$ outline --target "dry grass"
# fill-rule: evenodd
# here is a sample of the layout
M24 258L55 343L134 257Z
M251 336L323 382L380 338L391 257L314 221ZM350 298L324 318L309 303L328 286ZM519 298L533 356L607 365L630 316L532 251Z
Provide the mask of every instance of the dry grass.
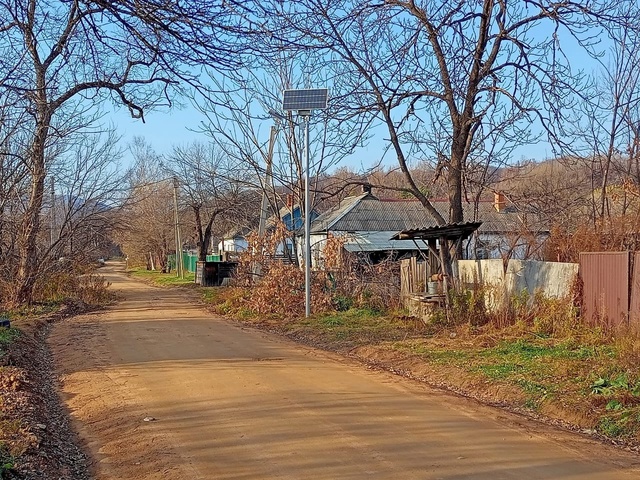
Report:
M640 227L640 217L628 214L626 215L614 215L600 219L595 222L585 222L572 229L553 227L550 233L550 238L545 244L545 257L553 261L568 262L578 262L580 252L618 252L628 250L635 251L640 249L640 238L636 233Z
M40 303L47 303L51 302L56 303L72 300L89 305L102 305L107 303L113 299L112 293L108 291L109 284L102 276L92 273L86 273L82 271L60 271L51 274L45 279L38 281L35 291L34 300Z
M394 262L387 261L372 265L346 253L342 247L344 240L333 237L326 240L324 252L324 269L313 271L311 288L312 308L314 312L328 312L353 308L373 309L382 311L397 307L399 296L399 266ZM262 314L301 315L304 311L304 294L305 282L303 270L295 265L273 260L278 248L285 240L289 233L281 223L273 232L262 237L254 235L249 237L249 247L240 255L238 268L234 280L234 286L250 289L251 294L243 296L242 307L253 314Z
M98 306L106 304L113 300L113 294L108 290L109 284L103 277L93 271L94 266L76 266L68 264L54 266L44 275L37 279L34 289L33 304L29 306L22 306L9 313L16 315L26 312L38 314L39 307L44 307L45 310L54 310L64 303L72 303L93 306ZM0 284L0 311L10 306L2 304L1 300L11 298L11 290L15 285Z
M35 445L35 438L28 430L20 419L10 419L6 416L12 406L9 402L8 397L12 398L24 386L26 379L25 371L17 367L3 365L3 360L11 347L11 343L21 334L14 328L8 329L0 328L0 478L4 478L4 473L12 469L16 458Z

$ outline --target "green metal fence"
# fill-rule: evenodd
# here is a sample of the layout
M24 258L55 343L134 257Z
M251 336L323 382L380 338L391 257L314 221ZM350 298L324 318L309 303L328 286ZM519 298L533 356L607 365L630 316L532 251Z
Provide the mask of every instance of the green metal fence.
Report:
M190 252L186 252L182 251L182 264L185 271L192 273L196 273L196 267L198 259L198 255ZM174 271L176 267L176 258L175 254L170 254L172 255L168 255L168 264L172 271ZM219 255L206 255L206 262L221 262L221 256Z

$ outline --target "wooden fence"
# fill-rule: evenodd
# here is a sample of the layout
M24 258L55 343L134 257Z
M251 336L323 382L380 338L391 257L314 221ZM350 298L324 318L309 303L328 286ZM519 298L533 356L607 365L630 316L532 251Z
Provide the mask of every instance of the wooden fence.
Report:
M401 260L400 268L401 280L401 296L404 298L414 293L427 291L427 280L430 275L430 269L428 263L423 261L418 262L418 258L414 257L409 259Z

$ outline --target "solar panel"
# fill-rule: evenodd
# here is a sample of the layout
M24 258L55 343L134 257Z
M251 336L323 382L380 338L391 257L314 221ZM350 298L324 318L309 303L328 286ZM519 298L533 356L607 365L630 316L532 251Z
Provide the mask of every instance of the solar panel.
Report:
M287 111L294 110L303 110L326 109L327 105L328 89L323 88L321 89L311 89L285 90L283 94L283 110Z

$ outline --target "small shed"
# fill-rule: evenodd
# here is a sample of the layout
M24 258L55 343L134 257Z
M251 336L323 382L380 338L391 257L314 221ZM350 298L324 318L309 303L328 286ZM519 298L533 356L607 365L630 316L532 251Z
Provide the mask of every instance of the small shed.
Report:
M426 250L434 255L439 261L440 271L445 277L452 274L452 272L447 272L443 269L450 260L446 258L447 252L445 249L438 249L438 245L441 245L446 242L451 242L454 246L454 252L460 246L461 242L470 237L482 224L482 222L463 222L444 225L434 226L418 229L410 229L399 232L390 239L395 240L412 240L420 251ZM424 247L423 249L417 241L422 240Z
M451 261L448 250L437 247L447 242L453 243L455 250L481 226L482 222L463 222L438 226L434 226L418 229L403 230L392 237L392 240L410 240L414 242L426 262L426 268L418 268L417 260L407 261L401 267L401 290L405 306L411 310L416 310L416 302L427 305L418 305L418 309L421 316L425 313L425 307L429 311L434 306L439 306L443 304L448 308L448 297L446 293L457 276L456 261ZM423 242L421 246L418 241Z

